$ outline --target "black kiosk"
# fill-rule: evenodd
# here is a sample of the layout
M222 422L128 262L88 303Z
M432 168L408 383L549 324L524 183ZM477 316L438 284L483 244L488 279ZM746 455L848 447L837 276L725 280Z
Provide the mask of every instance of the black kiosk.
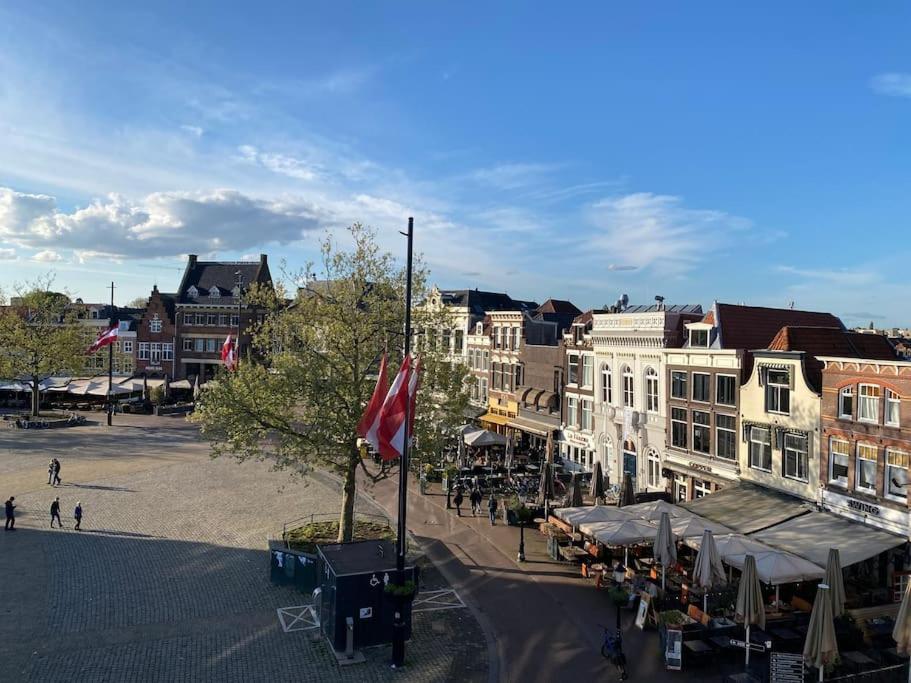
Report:
M398 601L402 605L406 626L405 638L411 639L411 600L402 601L386 591L386 584L396 584L396 546L393 542L373 540L318 546L320 562L320 596L317 606L322 631L337 653L346 650L347 618L353 618L354 647L358 649L392 642L394 610ZM406 566L404 579L418 585L418 572L414 566Z

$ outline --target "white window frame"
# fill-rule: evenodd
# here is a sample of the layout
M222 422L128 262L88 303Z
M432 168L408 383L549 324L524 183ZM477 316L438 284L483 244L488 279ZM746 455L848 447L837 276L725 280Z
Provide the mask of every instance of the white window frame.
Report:
M866 383L861 383L858 388L857 415L857 421L867 423L875 424L879 423L879 406L882 395L882 389L879 385ZM875 394L864 396L864 390L874 390ZM871 411L864 409L872 406L873 417L864 416Z
M899 395L890 388L885 388L885 395L884 424L893 427L899 427L901 419L901 399ZM890 413L894 407L895 413L895 420L890 419Z
M624 365L622 369L622 391L623 407L634 407L635 401L634 379L634 375L631 368L627 365Z
M735 407L737 403L737 382L736 375L722 374L716 374L715 399L715 403L722 406ZM731 381L733 390L732 395L732 403L727 403L720 401L720 391L721 379L728 379Z
M885 471L884 494L887 499L904 503L907 501L907 495L909 460L911 460L911 454L905 451L888 447L885 450L885 456L886 460ZM892 481L894 477L893 470L904 470L905 487L898 487L902 493L892 493ZM889 461L896 461L895 465Z
M577 410L578 406L578 399L574 396L569 396L567 399L567 425L571 427L578 427L577 422L578 414Z
M782 460L782 473L785 478L806 482L809 480L809 440L807 436L785 433L783 437ZM796 472L788 474L788 461L789 455L793 455L793 461L796 466ZM795 448L794 445L798 441L803 441L803 449ZM801 466L803 469L803 476L800 476L801 472Z
M693 479L693 498L694 500L711 494L711 482L704 480Z
M601 367L601 397L603 403L609 405L613 403L612 396L612 374L610 365L604 363Z
M693 402L705 404L711 402L711 376L709 373L699 372L693 372L691 379L691 399ZM704 399L697 399L696 397L697 377L705 377L705 383L706 395Z
M829 444L828 483L840 486L847 488L849 484L849 475L851 455L851 449L849 441L831 436ZM836 459L843 459L843 463L838 463L845 468L845 476L835 476L834 472L836 463ZM843 452L836 452L835 443L843 447Z
M162 322L159 316L156 313L149 322L149 327L150 333L161 333L162 329Z
M717 458L730 462L737 460L737 423L736 416L717 413L715 417L715 453ZM733 452L731 457L721 455L719 451L719 446L722 441L721 434L722 432L726 434L730 434L733 441ZM720 426L719 417L730 418L734 423L734 428L729 428Z
M661 482L661 463L659 454L655 450L651 449L646 452L647 468L647 485L650 487L659 487Z
M698 410L693 410L691 413L692 437L691 452L706 455L711 455L711 415L708 411ZM698 427L701 430L708 442L706 450L698 450L696 447L696 433ZM707 421L706 423L696 421L697 414L706 416Z
M133 350L133 340L124 340L122 343L123 348L122 349L123 353L132 354Z
M194 347L194 342L193 338L183 338L183 351L192 351Z
M647 367L645 375L646 412L655 413L659 412L659 389L658 374L654 367Z
M854 410L855 398L854 385L849 385L839 389L838 400L838 415L839 419L847 419L852 420L854 417ZM849 410L845 411L845 397L850 398L851 406Z
M488 378L481 378L481 399L486 401L488 397Z
M765 472L771 472L772 458L771 429L766 427L752 426L750 429L749 442L748 463L750 468ZM761 452L764 461L766 452L768 453L768 467L754 464L754 446L761 448ZM766 440L754 438L760 432L766 432Z
M691 348L709 348L711 339L710 329L689 329L689 344ZM705 335L705 344L693 344L693 334L701 335Z
M593 387L594 379L594 357L589 354L582 354L582 386L588 388Z
M688 399L688 390L689 383L687 371L679 371L675 370L671 372L671 397L684 400ZM674 382L675 376L682 376L682 388L683 390L682 395L675 393L674 388L675 384Z
M150 343L150 363L156 364L160 363L162 354L161 343L155 342Z
M205 352L205 338L194 338L194 351L198 353Z
M589 399L582 399L581 402L582 430L590 432L593 430L593 402Z
M602 464L604 472L610 472L610 469L613 458L613 444L609 437L602 443L603 460Z
M765 404L766 412L775 414L790 415L790 376L789 371L776 369L768 369L767 374L765 392ZM777 382L772 382L770 378L773 372L784 373L787 378L785 383ZM782 410L781 407L783 403L782 396L787 397L788 410ZM777 405L777 409L772 407L773 401L769 400L774 396L777 400L773 402Z
M580 379L581 364L580 359L580 354L576 353L569 353L568 356L567 366L568 370L567 379L567 384L571 386L578 386Z
M857 442L855 452L856 456L855 469L855 490L873 495L876 493L876 475L878 452L877 445L863 442ZM863 470L861 466L861 461L873 463L873 483L872 487L861 486L861 474Z
M149 342L140 342L138 352L138 360L149 360Z
M684 408L671 407L671 445L675 448L686 450L688 449L688 411ZM682 445L674 442L675 438L675 433L674 428L675 424L682 425L682 431L684 442ZM683 420L675 416L675 415L683 414Z
M162 343L162 360L167 361L173 361L173 343Z

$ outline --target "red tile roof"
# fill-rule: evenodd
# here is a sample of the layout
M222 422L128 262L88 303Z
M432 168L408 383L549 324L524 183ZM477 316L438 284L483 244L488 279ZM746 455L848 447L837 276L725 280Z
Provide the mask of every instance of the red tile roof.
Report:
M813 327L845 329L841 320L832 314L828 313L716 303L713 308L714 313L713 322L720 328L721 344L722 348L751 350L767 348L782 327L790 326Z
M565 300L551 299L546 300L535 312L544 313L562 313L567 314L578 315L582 312L577 307L570 302Z
M593 312L595 312L591 309L574 318L573 324L579 324L586 325L590 324L593 320Z
M879 360L896 360L896 355L892 346L885 337L878 335L869 335L846 331L840 328L805 327L787 326L782 328L768 346L768 350L789 351L802 351L814 357L825 356L852 357Z

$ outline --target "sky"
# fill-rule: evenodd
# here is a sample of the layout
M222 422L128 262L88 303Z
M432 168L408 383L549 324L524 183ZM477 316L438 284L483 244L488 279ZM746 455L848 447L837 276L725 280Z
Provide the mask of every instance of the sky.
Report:
M835 312L848 324L911 325L911 300L903 273L911 255L911 4L897 2L687 3L417 2L333 2L6 3L0 6L0 288L6 291L51 272L59 286L87 300L106 300L113 279L119 304L158 288L176 290L187 255L243 261L267 252L275 274L297 271L314 258L327 231L344 241L344 227L356 221L374 226L382 247L403 255L406 217L415 217L415 245L439 287L493 289L524 299L568 298L582 309L610 304L626 292L635 304L663 295L669 303L740 302Z

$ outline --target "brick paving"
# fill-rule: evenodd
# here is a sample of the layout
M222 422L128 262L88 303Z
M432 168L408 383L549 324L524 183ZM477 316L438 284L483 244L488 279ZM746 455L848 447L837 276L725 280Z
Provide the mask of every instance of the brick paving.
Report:
M280 532L282 522L314 513L333 513L338 507L338 489L326 477L293 480L264 463L212 460L192 427L179 418L119 416L113 429L97 425L57 430L0 432L0 496L16 495L19 531L0 536L0 681L239 681L287 679L326 681L486 681L489 677L487 643L479 625L467 609L416 613L406 669L395 673L388 668L389 647L367 649L365 664L340 668L316 631L283 632L276 615L277 608L306 604L308 597L293 589L269 583L266 539ZM61 460L63 485L54 489L47 485L46 463L51 456ZM48 508L55 495L60 495L65 529L50 529ZM79 499L84 507L83 533L73 531L72 508ZM431 567L425 575L427 588L445 587L445 581Z

